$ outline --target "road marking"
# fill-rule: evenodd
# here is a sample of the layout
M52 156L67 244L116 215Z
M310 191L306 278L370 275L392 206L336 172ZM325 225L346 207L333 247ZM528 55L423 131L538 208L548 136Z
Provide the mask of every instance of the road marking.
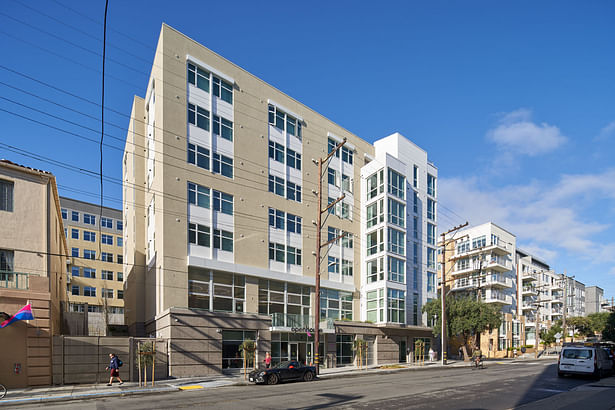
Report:
M203 389L202 388L204 387L200 385L189 385L185 386L179 386L179 389L182 390Z

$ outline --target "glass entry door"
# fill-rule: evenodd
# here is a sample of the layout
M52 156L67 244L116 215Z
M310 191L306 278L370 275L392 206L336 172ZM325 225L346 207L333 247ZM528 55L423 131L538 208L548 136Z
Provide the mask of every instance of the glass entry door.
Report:
M406 342L405 340L401 340L399 344L399 362L402 363L406 363L407 359L406 358Z
M289 343L289 360L294 360L299 361L299 343Z

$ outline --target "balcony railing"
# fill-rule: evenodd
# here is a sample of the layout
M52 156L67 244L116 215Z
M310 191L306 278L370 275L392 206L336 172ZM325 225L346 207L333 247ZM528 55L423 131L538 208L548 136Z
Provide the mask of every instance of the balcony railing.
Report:
M24 273L8 271L0 271L0 288L15 289L20 289L25 290L29 289L29 273Z
M314 328L314 316L307 315L295 314L275 313L271 314L272 320L272 327L282 327L286 328L309 329ZM334 319L330 318L321 318L320 323L320 329L334 329Z

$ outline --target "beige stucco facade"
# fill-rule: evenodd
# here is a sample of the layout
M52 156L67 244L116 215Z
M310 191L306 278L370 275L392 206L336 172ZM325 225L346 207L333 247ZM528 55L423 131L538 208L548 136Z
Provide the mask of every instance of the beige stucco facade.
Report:
M328 241L328 228L347 233L352 243L341 242L323 250L321 266L321 287L328 293L321 307L334 317L327 321L335 349L334 320L364 320L361 290L365 283L363 263L365 241L362 237L361 221L365 216L361 199L362 168L377 158L374 146L227 60L171 28L163 24L145 97L134 97L123 162L124 200L123 204L126 295L126 322L132 335L179 338L172 330L180 324L168 319L177 311L199 323L214 320L219 333L249 325L262 343L284 343L291 328L313 328L313 317L322 310L315 305L316 221L318 213L331 199L346 195L333 214L324 214L322 243ZM345 140L344 149L327 165L337 173L332 178L325 166L321 177L313 160L326 157L332 146ZM420 171L436 173L433 163L427 168L426 153L411 143L405 149L419 152L425 163ZM207 74L206 85L190 81L190 69L195 76ZM405 138L397 134L383 145L383 150ZM225 195L232 200L231 212L221 209ZM323 178L321 205L317 201L318 182ZM231 135L224 136L224 120L231 123ZM185 309L203 314L207 318L193 318ZM276 296L284 299L283 306L274 307ZM284 150L279 159L271 152L276 149ZM212 366L219 369L219 350ZM232 172L223 166L232 160ZM403 327L409 314L401 314ZM423 296L426 290L419 287L415 291ZM277 193L277 181L281 181L282 189ZM403 301L399 310L405 313Z
M65 241L55 178L51 173L21 166L4 160L0 162L0 181L9 185L12 197L10 210L0 210L0 249L3 253L3 270L0 274L0 310L11 316L29 302L32 306L34 320L16 322L0 330L0 345L6 354L0 355L0 378L7 387L20 387L51 384L51 335L59 334L61 326L61 302L66 300L66 265L67 245Z

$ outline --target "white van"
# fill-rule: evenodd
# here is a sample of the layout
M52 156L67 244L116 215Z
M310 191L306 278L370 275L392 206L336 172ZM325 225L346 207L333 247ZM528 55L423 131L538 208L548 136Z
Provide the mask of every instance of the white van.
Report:
M567 374L572 374L591 375L598 379L603 376L612 372L613 368L613 363L609 358L604 349L598 346L590 345L576 345L572 346L565 346L563 347L558 360L558 376L562 377Z

